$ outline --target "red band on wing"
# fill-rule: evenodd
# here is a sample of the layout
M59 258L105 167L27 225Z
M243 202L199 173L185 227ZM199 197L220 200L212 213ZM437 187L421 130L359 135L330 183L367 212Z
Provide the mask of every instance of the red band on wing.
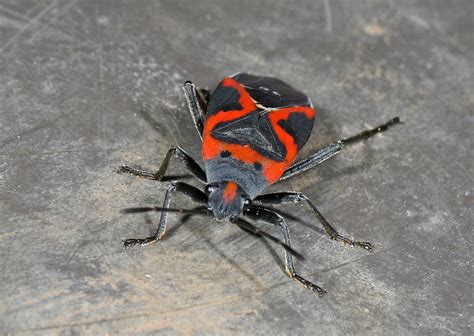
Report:
M309 119L313 119L315 115L315 110L309 107L297 106L299 107L291 107L273 111L268 115L273 128L279 139L284 145L286 149L286 154L285 161L283 162L270 161L269 163L263 165L263 173L269 184L275 183L282 175L295 159L298 153L298 148L294 138L283 129L278 123L281 120L287 120L292 113L304 113Z
M239 103L243 108L239 110L222 111L211 116L206 120L203 133L203 146L202 148L204 160L209 160L214 158L222 151L220 142L214 139L210 134L215 126L219 123L238 119L253 111L257 108L250 96L242 86L236 81L230 78L224 78L220 85L227 87L231 87L238 91L240 96L239 99Z

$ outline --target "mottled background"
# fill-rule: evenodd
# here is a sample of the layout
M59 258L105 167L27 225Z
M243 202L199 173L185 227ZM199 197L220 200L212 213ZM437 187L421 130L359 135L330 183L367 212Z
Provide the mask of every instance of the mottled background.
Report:
M0 247L0 334L129 334L133 332L166 335L192 334L467 335L472 334L473 310L472 242L473 192L473 4L472 0L326 1L66 1L0 0ZM121 208L160 204L166 185L115 173L121 164L134 164L150 169L157 168L167 149L179 144L201 162L199 140L185 106L181 85L188 78L205 87L214 88L221 78L238 71L278 76L307 93L314 101L319 113L313 134L301 155L308 154L321 146L399 115L406 123L350 149L308 173L275 186L270 190L300 190L307 194L332 223L348 236L373 242L376 248L374 254L343 246L326 238L316 226L312 214L304 207L281 207L305 221L290 224L295 249L305 254L306 262L296 264L302 275L326 288L328 295L321 300L284 275L280 249L271 247L235 228L200 217L180 226L178 216L171 215L168 239L147 248L122 249L121 238L149 235L156 226L156 215L121 215ZM192 206L183 197L177 197L175 205ZM173 173L183 173L178 164L173 164ZM261 224L276 235L275 228Z

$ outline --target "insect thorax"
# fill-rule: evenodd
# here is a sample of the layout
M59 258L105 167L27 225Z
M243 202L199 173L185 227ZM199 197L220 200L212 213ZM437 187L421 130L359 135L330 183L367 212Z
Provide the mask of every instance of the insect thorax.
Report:
M262 173L262 172L255 169L253 164L247 164L229 157L224 158L219 157L217 158L206 161L206 172L208 180L207 182L210 183L225 181L232 181L238 184L248 195L252 199L262 192L268 185L268 183Z

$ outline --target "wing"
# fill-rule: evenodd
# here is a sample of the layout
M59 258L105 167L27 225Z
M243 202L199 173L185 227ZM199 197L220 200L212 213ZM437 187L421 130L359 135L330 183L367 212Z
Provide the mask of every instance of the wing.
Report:
M301 147L308 141L313 125L315 112L308 97L290 86L279 79L239 73L229 78L225 78L218 86L212 95L208 106L207 117L204 132L203 155L205 160L212 159L224 150L229 151L233 156L245 162L265 162L266 171L274 171L268 181L272 182L284 167L292 163ZM278 164L278 170L272 163Z
M265 109L282 108L294 106L305 106L312 107L312 103L308 96L300 92L278 78L258 76L244 73L238 73L230 76L245 88L245 89L256 103Z

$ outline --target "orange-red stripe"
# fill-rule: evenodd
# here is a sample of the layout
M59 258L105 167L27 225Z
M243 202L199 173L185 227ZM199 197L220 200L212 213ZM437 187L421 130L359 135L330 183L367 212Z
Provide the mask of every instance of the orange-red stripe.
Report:
M237 184L234 182L228 182L226 187L223 192L223 198L225 202L229 203L233 200L235 199L237 192Z

